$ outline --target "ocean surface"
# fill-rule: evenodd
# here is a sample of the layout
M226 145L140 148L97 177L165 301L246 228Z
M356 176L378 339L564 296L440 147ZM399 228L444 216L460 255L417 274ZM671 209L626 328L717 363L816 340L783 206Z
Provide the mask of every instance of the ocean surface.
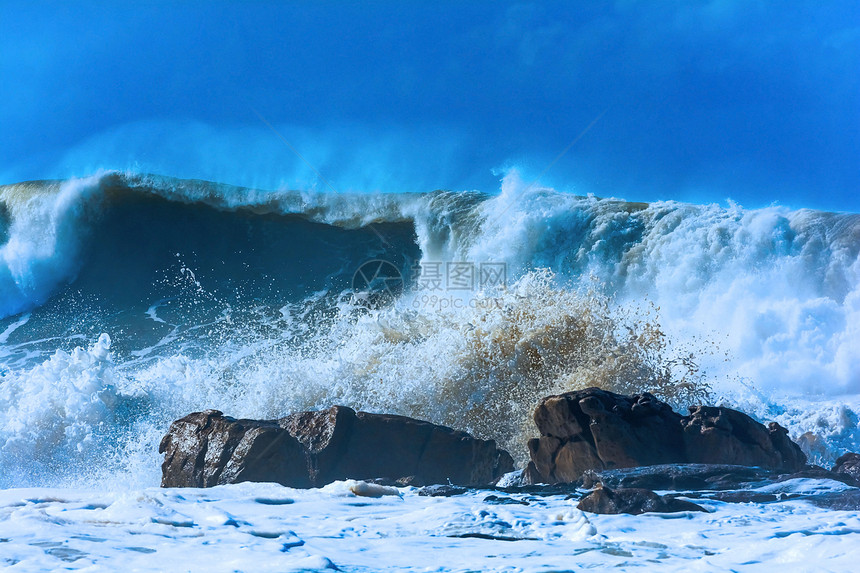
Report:
M272 484L246 483L207 489L148 489L126 492L61 489L23 489L0 491L0 563L18 570L281 572L333 570L364 573L450 571L548 572L597 571L750 571L855 571L860 518L856 512L824 510L799 497L837 494L847 486L828 480L793 480L757 491L786 498L768 503L731 503L695 500L709 512L630 515L598 515L581 512L571 497L475 491L452 497L426 497L407 487L377 498L354 494L370 487L352 482L337 482L316 490L295 490Z
M255 189L134 172L105 171L83 178L0 185L0 489L0 512L10 519L1 529L0 560L38 571L48 562L108 569L134 556L141 570L157 569L152 551L187 553L191 571L201 535L220 540L224 571L247 550L271 556L271 570L353 563L351 570L378 570L382 563L409 569L390 553L365 559L324 539L361 538L368 556L379 549L371 539L397 537L439 570L560 568L572 547L594 566L652 558L680 570L693 558L705 568L788 559L815 547L838 571L860 528L856 514L812 508L803 501L748 507L714 502L714 513L677 518L693 529L679 546L668 542L678 523L665 517L585 516L561 496L523 505L526 514L484 515L481 493L432 503L408 488L364 508L342 484L310 493L254 484L185 492L161 491L158 443L171 421L192 411L215 408L235 417L272 418L335 404L418 417L498 440L523 465L534 405L547 394L594 385L621 392L652 391L678 408L703 401L742 409L763 422L778 421L800 442L812 462L829 467L840 453L860 450L860 215L781 207L748 209L736 204L643 203L559 192L507 172L497 192L455 191L362 194ZM723 540L751 536L749 523L767 547L728 555ZM305 513L251 499L281 495L295 500ZM462 525L463 531L525 540L517 543L447 535ZM307 528L322 513L333 521L312 534ZM842 486L810 481L794 485L800 489ZM460 557L433 565L442 549ZM162 547L142 534L172 540ZM540 562L528 557L548 546Z

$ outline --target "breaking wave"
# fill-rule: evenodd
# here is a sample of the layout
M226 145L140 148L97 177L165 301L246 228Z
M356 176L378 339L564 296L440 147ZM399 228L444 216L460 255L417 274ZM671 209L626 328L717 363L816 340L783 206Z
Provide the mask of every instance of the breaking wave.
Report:
M545 394L594 384L624 392L652 390L679 407L703 399L731 404L789 427L816 461L825 462L858 445L857 415L860 390L860 215L772 207L751 210L735 205L646 204L572 195L530 185L509 172L498 194L438 191L428 193L334 194L260 190L134 173L107 172L83 179L24 183L0 187L0 419L0 486L87 483L154 484L158 478L157 442L171 420L196 409L217 408L236 416L277 417L294 410L339 404L422 417L497 439L522 460L531 408ZM369 277L357 272L368 262L391 269L388 275ZM483 282L482 264L501 272L503 281ZM454 266L466 274L447 275Z

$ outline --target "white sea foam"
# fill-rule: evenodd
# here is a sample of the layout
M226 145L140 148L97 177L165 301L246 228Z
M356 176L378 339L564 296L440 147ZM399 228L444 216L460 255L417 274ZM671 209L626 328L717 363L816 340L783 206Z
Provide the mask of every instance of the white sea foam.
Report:
M115 374L109 352L110 338L104 333L89 349L78 348L70 354L59 350L47 361L29 370L21 372L14 371L4 375L0 384L0 409L3 413L0 423L0 485L7 487L15 483L42 483L59 479L74 481L78 472L84 473L91 469L87 463L97 459L108 449L109 438L117 421L117 408L123 394L123 381ZM134 392L126 386L127 398ZM41 469L41 475L30 473L35 469ZM73 468L65 464L78 461Z
M763 504L735 504L713 501L703 502L710 513L646 514L640 516L587 514L575 508L577 501L562 495L548 496L494 493L495 499L480 491L447 498L420 496L414 488L400 488L398 496L358 497L352 491L354 483L338 482L317 490L295 490L271 484L241 484L204 489L146 489L112 493L101 490L16 489L0 491L0 563L20 571L42 571L70 567L90 570L277 571L322 571L336 568L343 571L561 571L586 569L641 570L643 565L657 571L773 571L853 571L860 528L858 512L822 510L801 499ZM831 481L798 480L782 488L789 493L819 494L845 489ZM492 503L501 498L513 503Z

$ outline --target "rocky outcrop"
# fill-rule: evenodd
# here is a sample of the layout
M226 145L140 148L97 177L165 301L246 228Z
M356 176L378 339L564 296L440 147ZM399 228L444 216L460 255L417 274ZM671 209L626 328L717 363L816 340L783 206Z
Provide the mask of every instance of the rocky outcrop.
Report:
M263 421L230 418L216 410L194 413L174 422L160 443L159 452L165 454L162 470L162 487L204 487L246 481L262 481L303 488L321 486L336 480L386 478L393 480L405 478L408 483L449 483L465 485L489 485L514 467L509 453L497 448L495 442L477 439L464 432L407 417L357 412L347 407L335 406L324 411L296 413L278 420Z
M304 463L304 450L296 439L291 436L275 421L265 421L229 418L214 409L190 414L172 423L168 432L161 441L158 452L165 454L162 470L162 487L205 487L247 481L272 481L296 487L310 487L312 483Z
M628 514L637 515L649 512L669 513L689 511L706 512L704 508L692 502L667 496L661 496L648 489L634 488L611 489L606 487L599 487L581 499L577 508L583 511L600 514Z
M690 415L682 418L681 425L683 429L684 452L688 462L709 464L718 463L778 469L792 471L800 470L806 463L806 457L798 445L790 440L787 430L773 421L766 427L745 414L736 410L721 407L695 406L690 409Z
M682 416L648 393L626 396L594 388L544 398L535 410L534 419L542 437L529 441L530 462L524 476L527 483L559 483L575 481L587 471L678 463L721 464L752 466L789 471L796 471L804 467L806 459L800 448L789 439L785 429L772 422L767 428L745 414L728 408L699 406L691 408L689 416Z
M860 454L849 452L837 458L834 466L831 471L835 473L850 476L855 482L860 483Z

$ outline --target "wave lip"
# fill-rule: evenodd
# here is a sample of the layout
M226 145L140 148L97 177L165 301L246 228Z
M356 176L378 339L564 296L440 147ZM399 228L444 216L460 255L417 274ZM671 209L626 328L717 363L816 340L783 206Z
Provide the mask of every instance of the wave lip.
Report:
M86 179L5 186L0 193L5 210L9 213L6 242L0 248L0 317L16 314L44 302L59 284L72 278L76 269L81 245L81 233L102 177L95 176Z
M295 191L263 191L197 180L182 180L161 176L114 172L104 172L85 178L60 181L37 181L0 187L0 282L0 318L14 315L41 305L61 287L75 280L89 253L100 244L126 243L129 247L127 255L133 258L137 249L133 242L152 240L164 231L157 220L147 221L150 227L139 229L145 236L129 238L127 230L106 225L112 234L100 234L105 220L115 216L122 206L134 202L162 200L177 209L183 206L263 217L267 215L294 216L325 225L348 229L361 229L371 224L404 223L412 220L414 196L379 196L307 194ZM131 259L117 262L127 268L138 262Z

